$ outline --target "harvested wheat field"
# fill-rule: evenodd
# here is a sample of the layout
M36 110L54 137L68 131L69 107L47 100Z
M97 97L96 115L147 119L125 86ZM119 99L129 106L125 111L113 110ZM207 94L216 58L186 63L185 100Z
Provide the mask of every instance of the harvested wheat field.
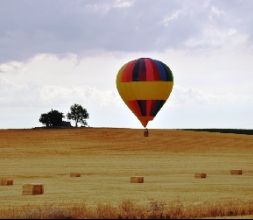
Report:
M129 201L137 206L144 207L151 204L161 208L161 204L180 204L180 207L201 207L207 204L237 204L241 211L246 207L244 212L226 212L222 215L253 214L253 136L237 134L228 134L201 132L173 130L150 130L150 137L143 137L143 130L135 129L81 128L77 129L45 129L23 130L0 130L0 178L10 178L14 180L14 186L0 186L0 218L8 215L6 210L15 209L20 212L20 208L29 206L28 211L33 207L55 206L60 207L79 207L85 205L98 211L102 204L110 204L110 208L117 207L124 201ZM22 185L36 182L44 185L44 195L22 195ZM141 176L145 178L145 182L141 184L133 184L128 180L133 176ZM208 178L202 179L194 178L194 173L206 172ZM243 175L231 175L229 170L243 170ZM80 173L80 178L71 178L70 173ZM217 216L217 213L210 212L210 216ZM200 217L208 217L207 214Z

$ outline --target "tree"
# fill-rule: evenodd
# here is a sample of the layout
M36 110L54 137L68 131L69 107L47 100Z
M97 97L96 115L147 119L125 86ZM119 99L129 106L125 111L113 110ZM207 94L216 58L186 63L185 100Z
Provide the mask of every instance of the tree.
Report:
M51 124L50 121L48 113L43 113L45 114L41 114L39 121L40 123L41 121L41 123L46 125L46 127L50 127Z
M50 112L41 114L39 121L43 124L47 125L45 126L48 127L57 127L62 126L62 119L64 118L64 114L56 110L53 110L53 108Z
M67 114L67 118L71 120L74 120L75 122L75 126L78 127L78 123L81 123L85 126L87 126L86 118L87 119L89 118L89 114L88 114L87 110L80 105L79 104L75 104L70 107L70 113Z

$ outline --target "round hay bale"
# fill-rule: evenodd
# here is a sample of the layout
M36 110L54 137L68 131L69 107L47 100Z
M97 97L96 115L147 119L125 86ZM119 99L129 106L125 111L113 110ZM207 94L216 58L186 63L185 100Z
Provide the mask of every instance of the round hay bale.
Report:
M9 186L14 184L14 180L9 178L1 178L0 181L0 185L3 186Z
M70 175L70 177L81 177L81 174L76 172L71 172Z
M195 175L195 179L196 178L202 179L207 178L207 174L205 173L195 173L194 177Z
M144 177L140 176L134 176L130 178L130 182L133 183L144 183Z
M39 195L44 194L44 185L42 184L37 184L31 183L33 184L24 184L23 187L23 195Z
M242 175L243 173L243 171L241 170L230 170L230 174L233 175Z

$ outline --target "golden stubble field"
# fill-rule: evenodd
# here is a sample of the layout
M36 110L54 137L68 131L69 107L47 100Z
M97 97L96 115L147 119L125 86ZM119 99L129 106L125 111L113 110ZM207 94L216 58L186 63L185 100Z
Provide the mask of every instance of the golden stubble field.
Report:
M150 130L150 137L143 138L143 130L131 129L85 128L77 129L46 129L24 130L0 130L0 177L12 177L15 182L13 186L0 186L0 209L28 205L70 205L86 204L93 206L99 203L109 203L115 206L124 200L131 200L143 206L151 201L162 201L169 202L178 201L185 205L193 204L197 205L205 202L252 201L253 195L253 136L242 135L172 130ZM45 194L37 196L22 196L22 187L23 183L42 183L45 187ZM130 184L130 176L145 176L145 184ZM207 179L194 179L194 172L206 172L208 175ZM231 176L229 172L232 169L242 169L245 173L241 176ZM79 172L83 175L79 178L69 178L69 172Z

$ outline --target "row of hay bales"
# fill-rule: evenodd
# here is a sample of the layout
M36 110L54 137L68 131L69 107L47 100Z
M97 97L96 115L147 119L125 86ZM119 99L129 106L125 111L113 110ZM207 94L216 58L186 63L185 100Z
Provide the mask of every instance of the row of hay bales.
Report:
M44 185L39 183L31 183L27 184L24 184L23 187L23 195L39 195L44 194ZM14 180L10 178L1 178L0 181L0 186L9 186L14 185ZM142 176L134 176L130 177L130 183L144 183L144 177ZM207 173L195 173L194 176L195 178L202 179L207 178ZM231 170L230 173L232 175L242 175L244 171L240 170ZM70 172L70 177L81 177L81 173L74 172Z
M207 173L195 173L194 177L197 178L201 178L202 179L207 178ZM242 175L243 173L243 171L241 170L230 170L230 174L233 175Z
M144 177L142 176L134 176L130 178L130 182L133 183L144 183ZM195 172L194 177L198 179L203 179L207 178L207 173L196 173ZM241 170L230 170L230 174L233 175L242 175L243 173L243 171Z
M23 184L23 192L22 190L23 195L40 195L44 193L44 185L42 184L32 183L28 183L30 184ZM1 178L0 181L0 186L10 186L14 185L14 180L9 178Z
M44 194L44 185L40 183L25 183L27 184L23 184L22 190L22 194L25 195L40 195ZM0 178L0 186L10 186L14 185L14 180L10 178ZM82 175L79 173L72 173L74 172L70 173L70 177L79 177Z

